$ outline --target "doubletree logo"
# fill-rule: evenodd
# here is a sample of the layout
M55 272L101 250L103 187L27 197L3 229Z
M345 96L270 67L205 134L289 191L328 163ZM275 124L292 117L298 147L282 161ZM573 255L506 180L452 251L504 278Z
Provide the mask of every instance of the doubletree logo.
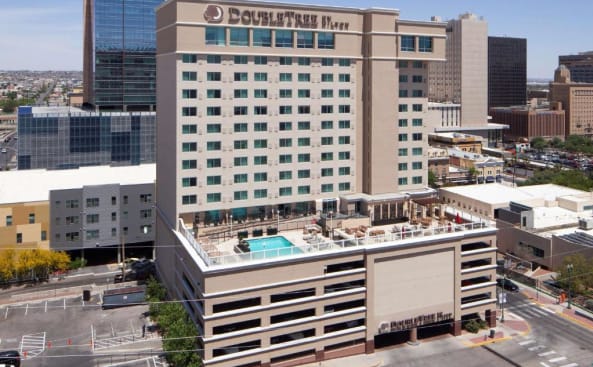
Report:
M204 17L207 22L212 23L219 23L222 21L223 17L223 10L221 6L215 5L208 5L205 10L204 13Z

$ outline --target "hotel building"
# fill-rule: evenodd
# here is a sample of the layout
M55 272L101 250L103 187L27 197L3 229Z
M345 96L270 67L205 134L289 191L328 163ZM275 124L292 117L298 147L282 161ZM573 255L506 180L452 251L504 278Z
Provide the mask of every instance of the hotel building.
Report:
M593 83L577 83L572 81L571 72L565 65L560 65L556 70L554 76L554 81L550 83L549 101L565 111L565 132L566 136L573 135L593 136Z
M370 351L394 334L404 333L414 339L429 325L459 334L462 317L485 316L491 324L495 322L495 230L484 223L469 223L413 230L414 236L395 226L387 235L370 231L366 226L426 215L411 199L426 198L435 193L426 189L427 147L427 64L445 59L445 23L400 20L398 10L329 7L261 2L172 0L157 8L157 247L157 265L162 278L175 297L187 300L185 306L199 329L203 361L206 366L285 366ZM297 235L271 256L265 246L260 259L253 243L249 252L239 252L238 247L197 241L189 228L200 231L213 223L233 223L281 216L292 218L322 211L321 229L332 238L312 244ZM369 234L363 242L347 234L346 229L353 225ZM443 207L438 211L444 221L449 214ZM334 227L342 240L332 241Z

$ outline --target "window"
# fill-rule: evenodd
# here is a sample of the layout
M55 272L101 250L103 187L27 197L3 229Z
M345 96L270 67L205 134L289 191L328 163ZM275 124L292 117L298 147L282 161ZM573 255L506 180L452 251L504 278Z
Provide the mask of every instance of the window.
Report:
M152 194L141 194L139 197L141 203L151 203L152 201Z
M193 124L185 124L183 125L182 126L182 134L196 134L197 132L197 125Z
M207 72L206 77L207 75L207 81L221 81L221 73L219 72Z
M334 59L332 58L322 58L321 61L321 65L324 66L333 66L334 62Z
M298 113L301 114L310 114L310 106L309 106L302 105L298 106Z
M406 148L399 148L398 151L398 156L408 156L408 149Z
M6 226L12 226L13 222L13 218L12 215L7 215L6 218Z
M351 141L350 136L339 136L338 139L338 144L342 145L349 144L350 144Z
M412 183L415 184L422 184L422 176L416 176L412 177Z
M207 159L206 164L207 164L207 168L217 168L221 167L221 159L219 158L210 158L212 159Z
M412 122L412 126L418 127L423 126L423 120L421 119L413 119Z
M293 32L290 30L283 30L277 29L275 32L275 47L286 48L292 48L293 46Z
M246 89L235 89L234 92L234 98L248 98L248 90Z
M329 177L333 176L333 168L322 168L321 171L321 177Z
M182 198L182 205L188 205L195 204L197 203L197 199L196 195L183 195Z
M415 170L421 170L423 165L422 162L413 162L412 165L412 169Z
M310 90L308 89L299 89L298 92L298 97L301 98L310 98Z
M234 63L237 64L248 64L248 57L243 55L237 55L235 56L234 57Z
M333 106L331 105L322 105L321 108L321 113L324 114L329 114L333 113Z
M312 31L297 31L297 48L313 48L313 39L314 41L313 33Z
M209 26L211 27L206 27L205 36L205 41L206 45L212 45L223 46L226 44L225 27L213 27Z
M299 195L303 195L310 194L310 186L308 185L302 185L297 187L297 192Z
M183 54L182 57L182 63L197 63L197 55L195 54Z
M414 141L422 141L422 133L414 133L412 134L413 140Z
M399 91L399 96L400 98L404 98L408 97L408 90L402 89L401 89Z
M339 74L339 82L350 82L351 79L350 74Z
M399 60L398 65L399 68L408 68L408 61L406 60Z
M350 152L339 152L339 158L337 159L342 160L350 160Z
M406 163L399 163L398 166L398 171L407 171L408 169L408 164Z
M413 68L420 69L421 69L425 66L424 65L422 61L414 61L413 64Z
M413 83L423 83L423 79L422 75L413 75L412 78Z
M339 123L339 128L342 129L349 129L350 127L350 120L340 120Z
M267 98L267 90L265 89L255 89L254 92L254 98Z
M321 155L321 160L324 161L329 161L333 160L333 153L331 152L322 152Z
M279 64L282 65L292 65L292 57L280 57L279 60Z
M301 153L296 157L298 157L298 161L299 163L310 162L310 154L308 153Z
M298 130L310 130L310 122L308 121L299 121L298 124Z
M334 34L329 32L318 32L317 37L318 38L317 43L317 47L320 49L334 49L335 47ZM341 59L340 62L341 62L347 59ZM340 63L340 66L346 66L344 65L343 65Z
M351 66L351 60L349 59L339 59L338 62L339 62L339 66L343 67L347 67Z
M246 149L248 148L248 141L246 140L235 140L234 143L234 148L235 150Z
M234 160L234 166L240 167L241 166L247 166L248 164L248 158L246 157L235 157Z
M182 180L182 186L185 187L193 187L197 186L197 178L195 177L183 177Z
M208 89L207 92L207 98L214 99L220 99L221 97L221 90L219 89Z
M254 115L266 115L267 113L267 106L254 106Z
M271 47L271 30L269 29L253 29L253 46L264 47Z
M254 142L254 148L259 149L263 148L267 148L267 139L255 139Z
M298 178L301 179L310 178L310 170L306 169L302 170L298 170Z
M280 122L279 125L279 130L282 131L288 131L292 130L292 123L290 122Z
M219 141L210 141L208 142L207 143L207 151L220 151L221 149L221 142Z
M182 169L196 169L197 167L197 161L195 160L183 160L182 163Z
M292 81L292 74L290 73L280 73L279 76L279 80L282 82L288 82Z
M221 56L219 55L207 55L207 63L210 64L220 64L221 62Z
M267 132L267 123L265 122L257 122L255 123L254 124L254 131L257 132Z
M257 81L266 81L268 80L267 76L268 76L266 72L255 72L254 75L254 80Z
M254 59L254 64L257 65L266 65L268 62L267 56L255 56Z
M221 124L208 124L206 125L207 131L207 133L221 133Z
M398 185L406 185L408 184L408 180L407 177L399 177L398 180Z
M292 106L281 105L283 106L279 106L279 114L281 115L292 114Z
M333 90L331 89L322 89L321 93L321 97L324 98L333 98Z
M398 127L407 127L408 125L408 120L406 119L399 119L398 123Z
M216 107L212 106L208 107L207 108L207 116L220 116L221 114L221 107L217 106Z
M280 187L279 190L279 196L291 196L292 194L292 187Z
M311 59L308 57L299 57L298 60L298 65L301 66L310 66L311 64Z
M403 133L399 133L401 134L398 134L398 141L403 142L408 141L408 134Z
M406 35L402 35L401 38L401 43L400 50L403 51L415 51L415 38L414 36Z
M333 127L333 121L321 121L321 129L332 129Z
M247 132L248 130L248 124L246 123L235 123L234 126L234 132Z
M292 178L292 171L280 171L279 174L279 180L291 180Z
M290 138L283 138L279 139L279 147L285 148L286 147L292 147L292 139Z
M126 205L128 204L128 197L129 196L125 195L123 197L123 204Z
M279 156L279 163L281 164L285 164L292 163L292 155L290 154L283 154Z
M350 90L348 89L340 89L339 92L339 97L342 98L350 98Z
M350 191L351 189L350 182L343 182L338 184L338 190L341 191Z
M115 228L111 228L111 237L115 238L117 235L117 229Z
M333 184L322 184L321 187L321 192L325 193L329 192L333 192L334 191Z
M35 222L35 215L34 213L30 213L28 216L28 223L30 224L34 224Z
M412 153L415 157L416 156L424 154L422 152L422 148L420 147L415 147L417 148L412 148Z
M339 106L338 112L341 113L350 113L351 111L351 106L349 105L339 105L338 108Z
M246 115L248 114L247 106L235 106L233 109L233 113L235 116Z
M408 76L406 75L399 75L399 82L402 83L407 83L408 81Z
M140 210L140 218L143 219L147 219L152 217L152 210L150 209L142 209L144 210Z
M86 206L87 208L92 207L97 207L100 205L100 201L99 198L87 198L86 201Z
M216 202L220 202L221 200L221 194L219 193L208 193L206 196L206 201L209 203Z
M197 90L193 89L183 89L182 92L182 98L185 99L196 99L197 97Z
M233 194L234 201L235 200L247 200L248 198L248 192L245 190L241 190L243 191L235 191Z
M262 182L267 181L267 173L265 172L257 172L255 173L254 174L254 182Z
M322 74L321 75L321 81L324 82L333 82L333 74L329 73L324 73Z
M74 224L78 224L79 222L79 217L77 216L68 216L66 217L65 218L65 224L67 225Z
M432 37L424 36L419 36L418 40L419 52L432 52L433 50L433 39Z
M196 81L197 79L197 72L183 71L182 74L182 80L185 81Z
M413 104L412 107L413 107L413 111L416 112L422 112L423 108L423 105L421 104Z
M398 108L399 112L407 112L408 110L408 105L406 104L399 104Z
M298 73L298 81L301 82L310 82L310 74L308 73Z
M240 81L247 81L248 79L248 73L246 72L235 72L234 75L234 80L235 82Z
M182 143L182 151L185 152L193 152L197 151L197 143L195 142L186 142Z
M292 98L292 90L290 89L280 89L279 92L279 97L282 98Z
M188 117L189 116L196 116L197 114L197 108L195 107L182 107L182 116Z
M249 29L245 28L238 28L232 27L234 28L230 28L230 38L229 42L230 46L248 46L249 44Z
M333 143L333 137L321 137L321 145L332 145Z
M254 198L256 199L267 198L267 189L258 189L254 190Z
M254 165L263 165L267 164L267 156L254 156Z
M99 237L99 230L87 230L85 234L86 240L98 239Z

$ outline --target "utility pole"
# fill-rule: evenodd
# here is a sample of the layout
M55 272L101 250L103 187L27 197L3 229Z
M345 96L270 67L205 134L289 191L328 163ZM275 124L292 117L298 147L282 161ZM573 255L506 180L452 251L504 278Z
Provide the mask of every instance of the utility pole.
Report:
M571 288L572 278L573 264L567 264L568 278L568 303L567 308L570 309L572 308L571 303Z
M122 281L125 281L125 272L126 268L125 255L125 238L123 233L122 231L121 238L121 244L122 262Z

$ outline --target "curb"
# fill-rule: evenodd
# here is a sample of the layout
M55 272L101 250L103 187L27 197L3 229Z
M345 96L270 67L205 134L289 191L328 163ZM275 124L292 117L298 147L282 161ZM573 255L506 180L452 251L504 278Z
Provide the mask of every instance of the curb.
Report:
M593 326L590 325L578 319L571 315L560 312L562 313L556 313L557 315L583 327L590 330L593 330Z
M478 347L503 341L511 340L513 338L510 336L506 336L504 337L503 337L492 339L487 340L482 342L476 343L472 343L466 344L467 346L471 348Z

